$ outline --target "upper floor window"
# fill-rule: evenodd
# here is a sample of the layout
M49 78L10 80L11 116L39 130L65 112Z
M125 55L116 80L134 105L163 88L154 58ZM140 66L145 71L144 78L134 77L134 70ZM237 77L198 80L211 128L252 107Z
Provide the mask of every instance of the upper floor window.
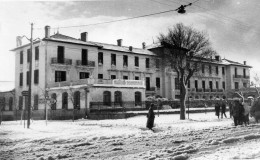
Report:
M150 59L148 58L146 58L146 68L150 68Z
M123 66L126 67L128 66L128 56L127 55L123 55Z
M30 55L31 57L30 49L27 49L27 61L29 64L30 60Z
M98 55L98 62L99 64L103 64L103 52L99 52Z
M80 72L79 75L80 80L81 79L85 79L89 78L89 72Z
M225 67L222 67L222 74L225 75Z
M237 77L237 68L235 68L235 77Z
M135 76L135 80L139 80L139 76Z
M5 97L0 97L0 101L3 103L0 105L1 106L3 111L5 111L6 102L5 101Z
M20 51L20 64L23 64L23 51Z
M160 63L159 59L156 59L156 68L159 68Z
M218 76L219 73L218 66L216 66L216 73Z
M219 89L219 84L217 80L216 83L216 89Z
M195 80L195 88L197 92L198 89L198 80ZM179 86L179 88L180 88L180 87Z
M212 68L210 64L209 67L209 74L212 74Z
M74 109L80 109L80 92L79 91L75 91L73 96L74 102Z
M39 60L39 46L38 46L36 47L35 48L35 60Z
M239 83L237 82L235 82L235 89L239 89Z
M55 82L59 82L66 81L66 71L55 71Z
M116 54L111 54L111 65L116 65Z
M103 79L103 74L98 74L98 79Z
M205 73L205 66L206 65L202 64L202 73Z
M27 83L25 84L29 85L30 77L29 71L26 72Z
M52 100L56 101L57 96L56 93L52 93L51 96ZM52 103L51 105L51 109L54 110L56 110L56 103Z
M114 80L112 79L116 79L116 75L111 75L111 79Z
M243 83L243 87L246 88L247 88L247 83Z
M86 49L82 49L81 55L81 59L82 63L80 64L84 65L87 65L88 61L88 50Z
M103 94L103 101L104 105L111 106L111 92L109 91L104 91Z
M57 55L57 61L58 63L62 63L63 65L64 61L64 57L65 59L64 52L64 46L58 46Z
M126 80L128 79L128 76L123 76L123 79Z
M156 77L156 87L159 88L160 88L160 78L158 77Z
M246 69L243 69L243 77L246 78Z
M9 110L12 111L13 107L13 97L10 97L9 100Z
M38 99L39 99L37 94L35 95L34 96L34 110L38 110Z
M135 67L139 67L139 57L135 57Z
M34 83L37 84L39 83L39 70L37 69L38 70L34 70Z
M223 81L222 83L222 87L225 91L225 81Z
M20 73L20 81L19 85L22 86L23 86L23 73Z

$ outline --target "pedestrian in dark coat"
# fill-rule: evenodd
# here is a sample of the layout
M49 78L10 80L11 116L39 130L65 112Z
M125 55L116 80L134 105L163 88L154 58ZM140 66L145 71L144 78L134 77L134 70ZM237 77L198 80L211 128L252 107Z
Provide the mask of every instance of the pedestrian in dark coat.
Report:
M215 114L219 119L220 109L220 105L218 101L215 105Z
M148 118L147 121L146 127L152 130L153 126L154 126L154 122L155 116L153 108L154 108L154 104L151 104L151 105L148 112L147 117Z
M241 121L242 116L241 116L243 113L243 107L241 103L240 104L239 100L235 100L234 103L233 110L232 108L233 112L232 110L232 115L234 119L234 125L236 126L242 124L242 119Z
M223 114L227 119L226 112L225 114L226 110L226 102L223 100L221 100L221 118L223 118Z

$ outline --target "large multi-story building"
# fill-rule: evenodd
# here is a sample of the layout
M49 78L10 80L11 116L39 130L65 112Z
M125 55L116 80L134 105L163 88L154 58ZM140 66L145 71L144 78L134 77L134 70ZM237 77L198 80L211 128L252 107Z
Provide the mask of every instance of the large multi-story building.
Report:
M173 100L179 98L179 91L177 78L175 73L168 69L163 69L160 64L160 60L155 58L154 51L162 48L157 46L153 47L146 47L144 42L141 48L127 47L122 45L122 39L118 39L116 45L88 41L87 32L81 33L80 39L74 38L57 33L50 37L50 27L46 25L44 38L34 43L32 53L29 44L17 46L13 51L15 51L15 94L18 101L18 107L21 111L27 103L27 98L23 97L22 92L28 90L29 78L29 72L30 54L32 57L32 98L33 113L36 118L44 118L47 107L51 106L53 113L53 117L68 117L77 110L77 115L84 115L90 111L90 108L111 107L115 107L124 105L124 108L138 107L142 107L146 96L156 94ZM247 87L249 84L249 69L252 68L245 63L243 64L225 59L221 59L220 56L216 56L213 60L203 65L201 72L193 76L188 85L188 90L191 97L195 99L210 99L225 95L225 90L242 88L242 86ZM45 101L51 98L53 101Z

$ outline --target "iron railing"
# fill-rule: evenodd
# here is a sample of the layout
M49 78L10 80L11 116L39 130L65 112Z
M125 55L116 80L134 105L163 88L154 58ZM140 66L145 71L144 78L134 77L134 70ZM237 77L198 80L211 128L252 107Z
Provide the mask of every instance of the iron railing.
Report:
M140 102L130 101L127 101L123 102L90 102L90 110L91 112L96 111L115 111L115 112L119 111L134 110L141 109L141 110L146 108L146 103L144 101Z
M68 59L64 58L63 59L59 59L55 57L51 58L51 64L59 64L68 65L72 65L72 59Z
M95 61L88 61L84 62L81 60L76 60L76 65L79 66L93 67L95 67Z

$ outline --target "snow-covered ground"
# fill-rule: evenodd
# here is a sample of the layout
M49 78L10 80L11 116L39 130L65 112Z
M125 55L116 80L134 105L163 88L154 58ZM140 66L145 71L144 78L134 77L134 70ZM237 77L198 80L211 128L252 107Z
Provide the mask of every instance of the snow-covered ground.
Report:
M242 126L234 127L231 118L218 119L212 112L207 113L197 113L190 114L190 119L184 120L179 120L179 115L175 114L165 115L156 115L154 132L145 128L147 116L139 116L126 119L110 120L78 120L74 122L70 121L48 121L47 126L45 121L33 121L31 125L30 129L24 128L23 122L17 121L7 122L3 122L0 128L0 159L46 159L50 160L55 159L124 159L133 159L173 159L177 160L188 159L204 160L213 159L260 159L260 125L253 123L246 127Z

